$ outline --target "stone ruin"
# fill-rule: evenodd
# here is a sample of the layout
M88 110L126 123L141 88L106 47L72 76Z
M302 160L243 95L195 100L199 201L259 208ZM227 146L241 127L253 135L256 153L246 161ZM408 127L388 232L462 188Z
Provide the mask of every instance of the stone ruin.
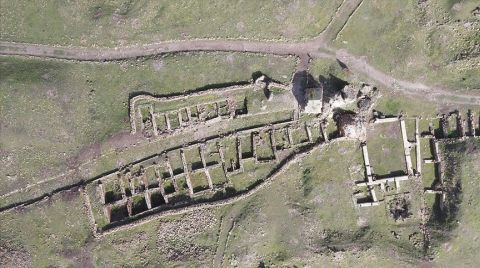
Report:
M151 137L163 135L171 135L187 129L194 129L202 125L218 123L222 121L250 116L250 111L248 110L245 92L251 90L263 90L265 97L268 101L272 100L271 87L280 88L287 92L291 90L287 86L271 81L267 76L260 76L257 80L247 85L232 86L224 88L217 88L206 90L200 90L187 95L182 95L159 97L144 94L136 96L130 99L129 111L132 135L140 131L146 137ZM210 95L217 100L207 102L195 103L193 98L204 98ZM295 109L293 102L290 108ZM176 107L173 109L168 109L168 107Z
M236 194L231 181L231 176L244 172L244 164L249 161L255 164L268 163L279 164L289 150L324 140L321 123L315 122L308 124L294 121L240 131L227 136L218 136L179 148L173 148L162 153L128 166L98 179L88 184L96 189L89 200L94 200L94 207L101 205L107 225L96 230L100 232L149 215L161 211L180 209L196 203L225 198ZM234 139L233 148L227 148L222 145L225 139ZM96 215L92 221L96 222L101 221ZM227 154L228 150L233 153Z
M469 138L478 138L480 131L480 118L477 118L472 110L468 110L466 114L466 119L464 119L460 111L457 110L450 113L440 115L436 118L439 122L439 129L435 129L430 123L429 130L422 133L422 138L429 139L431 150L433 154L433 159L424 159L424 164L431 164L435 165L435 174L436 184L433 185L424 189L424 193L438 195L440 199L439 206L440 210L444 211L444 205L447 198L447 190L444 183L444 174L445 164L441 156L440 147L440 142L451 142L457 140L463 140Z
M299 72L294 75L292 86L293 93L298 103L299 109L302 113L309 114L315 114L320 118L327 120L333 118L337 123L338 134L343 137L365 140L366 136L366 125L370 111L378 94L377 89L370 85L363 83L358 83L351 84L336 77L331 75L329 79L322 76L320 78L320 82L316 81L311 75L306 72Z
M407 132L405 121L405 117L402 115L395 117L376 117L372 120L374 124L394 123L398 122L400 125L404 150L404 156L406 165L405 170L406 170L405 174L393 176L387 176L374 174L373 169L370 163L367 146L367 142L362 142L362 150L366 174L366 182L357 182L356 187L367 187L369 193L369 197L367 197L361 192L354 194L355 198L355 202L358 207L378 206L383 200L378 199L376 192L376 186L380 186L380 190L385 194L389 183L394 183L397 195L400 193L400 182L409 180L420 175L421 171L420 141L419 128L419 118L415 118L415 141L408 141ZM414 171L411 156L411 151L415 146L416 150L416 156L417 170Z
M333 111L333 118L336 122L339 135L341 136L365 141L366 139L367 119L374 103L372 99L376 96L376 88L363 84L359 88L349 84L342 89L340 93L331 98L328 107L337 109ZM350 111L346 111L337 108L342 107L357 102L357 112Z
M441 128L437 131L433 128L423 136L433 136L438 139L458 138L475 137L480 133L480 130L478 130L478 126L480 123L480 118L476 118L474 113L472 110L468 110L466 117L466 119L463 118L462 113L457 110L447 114L443 114L438 116L440 127ZM453 117L455 122L451 122Z
M269 78L264 75L262 75L254 81L255 85L255 86L263 90L264 94L268 101L270 101L272 97L272 93L271 93L269 85L271 82Z
M375 187L380 186L381 191L385 193L390 182L395 184L396 193L400 193L400 182L405 181L411 178L407 175L403 175L387 177L374 174L373 169L370 163L367 146L365 142L361 145L363 154L366 176L366 182L357 182L356 185L358 187L367 187L369 192L369 196L365 196L364 192L358 192L354 195L355 203L358 207L362 207L377 206L384 200L380 200L377 196Z
M315 114L319 114L322 113L323 103L323 88L321 85L317 87L306 88L305 97L306 106L305 107L303 111L305 113Z
M292 115L289 119L258 126L248 127L242 130L219 134L193 141L183 146L176 146L160 153L118 169L87 184L86 198L96 232L101 232L136 220L161 211L177 210L190 206L228 198L237 194L231 179L235 175L245 172L244 166L260 165L265 163L275 165L283 164L292 152L328 140L325 121L321 118L308 118L308 120L299 120L298 111L294 109ZM263 90L266 102L272 99L271 86L289 92L289 87L273 82L265 76L261 76L249 85L206 90L184 96L158 97L146 95L135 96L130 101L131 133L142 132L146 137L165 135L175 135L177 131L197 128L204 124L250 116L246 102L247 90ZM216 99L209 102L198 102L189 98L197 96L204 100ZM297 108L288 106L280 108ZM100 227L95 224L102 223Z
M339 136L344 137L352 138L353 139L366 140L366 121L365 117L355 113L339 113L333 116L336 122L339 133Z
M373 105L373 99L376 98L378 93L376 87L363 83L359 84L348 84L338 91L330 92L326 93L324 97L324 105L323 113L330 113L333 115L337 109L344 109L355 103L357 104L356 106L361 114L366 114L370 110Z
M467 111L466 120L458 110L447 114L440 115L432 120L438 120L439 129L435 129L432 123L430 123L427 131L420 132L419 128L421 117L415 117L415 141L408 140L405 120L410 119L406 115L394 116L386 116L378 111L374 111L374 117L372 121L375 124L393 123L399 122L401 128L407 174L393 177L384 177L375 175L369 161L368 152L366 143L362 143L362 149L366 173L366 182L356 182L357 187L367 187L370 196L366 196L361 192L354 193L357 207L377 206L381 201L376 194L375 187L377 184L383 190L388 182L394 182L397 190L397 194L399 194L400 182L408 180L415 177L422 178L422 164L431 164L435 165L435 170L436 184L431 187L424 188L424 194L434 194L440 196L440 208L442 211L447 196L447 192L444 185L444 164L441 157L440 146L440 142L448 142L470 138L478 138L478 133L480 133L480 118L477 118L472 110ZM423 159L421 155L421 139L428 139L434 157L431 159ZM415 147L416 163L414 170L410 152ZM406 215L399 214L405 208L393 210L392 215L399 215L402 219ZM404 203L395 201L395 208L399 207L402 208Z
M171 110L164 112L155 112L154 107L156 103L176 101L181 101L183 97L165 99L152 97L147 95L141 95L133 98L131 102L131 116L132 134L141 131L147 137L157 136L165 133L170 135L177 130L191 128L203 123L210 122L218 122L224 119L229 119L248 114L244 100L237 100L230 98L222 99L218 101L189 106L175 110Z

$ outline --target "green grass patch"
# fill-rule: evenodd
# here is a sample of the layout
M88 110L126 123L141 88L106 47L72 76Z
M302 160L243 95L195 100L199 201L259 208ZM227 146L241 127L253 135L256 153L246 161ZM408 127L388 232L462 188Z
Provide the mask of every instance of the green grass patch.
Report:
M11 259L14 266L30 266L43 267L51 265L60 266L73 266L75 261L67 256L79 255L82 250L92 238L89 224L84 209L82 198L78 191L72 191L56 195L49 200L37 204L21 210L15 210L2 214L0 221L0 235L2 243L10 246L10 252L5 252L11 256L19 256L20 258ZM8 256L5 260L8 266Z
M267 3L238 1L226 2L219 0L211 0L194 2L183 0L173 2L164 0L152 2L143 0L129 1L112 1L100 2L91 0L78 2L44 2L39 0L24 2L2 0L0 14L2 18L2 28L0 39L9 41L82 46L90 46L94 45L111 47L171 40L205 38L287 39L302 39L317 36L328 24L336 9L343 2L339 0L328 0L317 2L303 0L291 3L279 2L271 2Z
M427 5L418 4L418 1L377 1L363 2L334 42L338 48L346 48L355 55L365 55L374 66L396 77L439 86L445 86L455 89L478 89L479 79L479 56L478 45L480 41L475 27L465 26L476 23L473 14L467 15L462 9L473 6L473 1L463 1L458 3L451 1L441 1ZM379 40L378 36L383 36Z
M400 126L400 122L395 122L391 123L381 124L375 125L374 129L368 132L367 143L370 160L372 166L375 174L380 175L397 174L406 173L406 168L404 151Z
M214 186L219 186L225 184L227 181L227 179L224 171L222 167L215 167L217 168L210 169L209 172L211 178Z
M224 160L228 171L231 171L236 170L239 165L239 162L237 148L237 141L236 137L228 137L223 139L222 138L221 143L223 147Z
M200 172L191 173L190 175L190 179L194 193L197 192L208 189L209 188L208 179L204 171L198 171Z

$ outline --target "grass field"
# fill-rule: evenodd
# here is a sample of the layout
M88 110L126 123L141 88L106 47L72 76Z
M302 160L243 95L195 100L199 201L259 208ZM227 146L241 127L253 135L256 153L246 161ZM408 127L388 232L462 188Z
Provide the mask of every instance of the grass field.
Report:
M401 131L399 122L390 123L375 125L374 129L368 132L367 142L370 159L371 164L374 170L374 173L381 176L390 174L391 172L398 175L399 174L406 173L405 159ZM410 133L415 129L409 129Z
M479 141L470 140L447 146L447 159L456 170L454 178L448 177L445 179L449 180L453 179L460 182L460 198L458 206L457 216L452 219L454 229L449 231L448 226L439 230L444 237L439 244L437 249L434 253L436 257L434 264L440 267L446 267L461 264L466 267L471 266L475 266L479 259L478 253L479 247L478 238L480 234L480 219L477 212L480 201L477 196L480 191L478 181L480 174L480 145Z
M261 71L274 78L283 82L289 81L295 65L294 58L260 56L252 54L220 53L195 53L134 61L96 64L92 63L73 63L60 61L10 57L0 57L0 104L0 120L2 127L2 134L0 140L2 157L0 163L2 192L55 175L68 168L75 167L93 152L97 154L102 142L107 140L123 142L112 137L116 132L129 132L128 103L129 95L136 92L145 92L153 94L164 94L179 93L207 86L215 86L249 80L254 72Z
M328 24L342 0L331 0L313 1L303 0L292 2L278 0L270 2L206 0L193 2L184 0L176 1L115 0L107 1L97 1L91 0L78 2L60 1L14 1L2 0L0 12L1 24L0 39L9 41L84 46L102 46L111 47L172 40L200 38L233 38L264 39L302 39L316 37Z
M399 78L410 79L420 82L425 82L442 87L448 87L454 89L479 89L480 80L479 57L480 53L479 46L480 41L478 33L479 22L471 12L476 1L454 1L446 0L422 4L417 1L364 1L335 41L335 46L347 49L354 54L367 56L369 61L375 66Z
M84 212L82 199L77 189L75 189L70 192L66 192L56 196L51 199L27 208L2 214L0 221L0 240L2 251L7 249L13 258L9 258L5 255L6 259L2 258L1 261L3 267L45 267L49 266L68 267L74 264L82 266L82 262L89 261L81 258L87 248L85 248L92 240L91 232L88 221ZM74 256L78 257L76 261L72 258Z
M313 78L317 80L321 80L320 76L327 79L331 76L334 76L340 79L348 81L352 78L352 73L349 72L342 69L338 62L334 60L318 58L319 59L313 59L311 63L310 72L312 74Z

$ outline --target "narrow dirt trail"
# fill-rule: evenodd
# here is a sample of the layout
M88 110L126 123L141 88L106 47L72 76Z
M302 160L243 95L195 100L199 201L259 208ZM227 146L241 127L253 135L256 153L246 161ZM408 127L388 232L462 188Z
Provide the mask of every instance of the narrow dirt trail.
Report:
M176 41L164 42L136 47L115 48L113 49L103 48L99 49L87 48L61 47L55 47L44 45L20 43L0 42L0 54L7 55L16 55L31 56L62 59L84 61L103 61L122 60L157 55L167 53L198 51L225 51L248 52L283 55L298 55L310 51L314 51L318 49L318 45L316 41L300 42L279 42L257 41L235 40L186 40L182 41Z
M222 219L222 223L220 227L219 238L218 236L217 247L216 252L212 262L214 268L221 267L225 267L224 263L225 259L225 252L227 249L229 238L234 227L235 227L235 223L237 219L242 211L243 207L242 205L238 205L239 203L235 204L237 205L232 206L231 210L226 213Z
M350 17L363 0L345 0L339 7L324 31L317 37L309 41L297 42L261 41L235 40L209 40L207 39L168 41L134 47L110 48L92 48L70 47L54 46L37 44L19 43L0 41L0 55L16 55L84 61L105 61L122 60L157 55L167 53L185 52L194 51L224 51L247 52L283 55L294 55L296 56L305 55L310 52L317 52L319 48L323 47L326 41L332 40L344 26Z
M260 42L235 40L193 40L169 42L147 45L142 47L115 49L99 49L52 47L43 45L0 42L0 55L19 55L85 61L103 61L122 60L168 53L196 51L223 51L246 52L281 55L292 55L300 58L299 70L308 70L309 59L321 58L338 59L347 65L350 70L360 73L385 86L413 95L422 95L429 94L431 99L437 102L463 104L480 104L480 95L469 92L456 92L452 90L445 90L418 83L395 78L377 69L368 63L365 57L359 57L351 55L345 49L337 50L327 46L322 35L317 38L307 42L290 43L284 42ZM328 35L334 35L330 31Z
M337 59L343 62L353 71L362 74L376 82L393 89L398 90L410 95L419 95L424 96L428 94L431 100L443 103L468 104L480 104L480 95L470 92L456 92L451 89L442 89L425 85L420 83L397 79L377 69L368 63L365 57L359 57L351 55L345 50L335 50L327 44L336 38L338 34L345 26L350 18L361 4L363 0L345 0L338 9L325 30L317 37L311 40L302 42L249 41L245 40L187 40L163 42L136 47L112 48L86 48L51 46L35 44L4 42L0 40L0 55L16 55L84 61L106 61L123 60L169 53L200 51L212 51L247 52L280 55L289 55L296 56L300 59L297 71L307 70L310 59L320 58Z
M355 12L363 1L364 0L345 0L335 13L332 19L326 28L319 36L315 41L318 45L322 45L322 43L328 42L336 39L336 38L341 31L346 25L350 18Z
M339 60L348 66L351 71L361 74L384 86L393 90L397 90L409 95L428 97L431 101L442 103L449 103L469 105L480 105L480 94L474 92L456 91L452 89L443 89L426 85L422 83L398 79L377 69L368 63L366 57L360 57L349 54L345 49L336 50L331 48L325 47L330 53L334 54L334 58ZM323 57L323 55L317 55L314 53L310 56Z

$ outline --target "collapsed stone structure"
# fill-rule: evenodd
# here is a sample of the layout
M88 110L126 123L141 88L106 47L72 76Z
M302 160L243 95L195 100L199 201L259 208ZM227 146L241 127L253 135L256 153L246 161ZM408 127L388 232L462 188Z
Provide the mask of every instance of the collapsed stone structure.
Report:
M373 101L372 98L375 97L376 89L363 83L359 88L353 85L346 85L339 94L330 99L329 107L332 108L344 107L357 102L357 110L356 112L339 109L333 112L333 118L336 122L339 135L345 137L366 141L367 123L369 115L373 105Z
M268 101L270 101L272 97L272 93L271 93L269 85L271 81L270 80L269 78L264 75L261 75L260 77L255 80L255 86L260 88L263 90L264 94Z
M249 161L256 164L267 163L278 163L284 158L287 151L298 147L317 142L325 138L312 136L312 127L317 128L315 132L320 134L320 123L306 124L300 124L293 122L287 122L243 131L224 137L217 137L181 148L173 148L167 151L100 178L91 184L95 189L89 199L100 203L103 208L103 213L107 223L106 230L110 224L117 225L152 213L157 211L174 209L196 203L202 200L225 198L234 193L230 179L233 175L244 172L244 164ZM233 148L226 148L221 144L226 138L234 141ZM305 138L298 138L299 131L303 133ZM96 222L101 221L97 215ZM233 151L228 156L227 151Z
M354 194L355 202L358 207L363 207L376 206L380 204L383 200L378 198L376 190L376 186L380 186L380 190L385 193L388 183L394 183L395 185L396 193L400 193L400 182L405 181L410 179L409 175L402 175L389 177L379 176L373 173L373 169L370 163L367 146L366 143L362 143L362 153L363 155L366 174L366 182L357 182L356 185L358 187L367 187L369 192L370 196L366 196L361 192Z
M470 111L469 109L467 117L468 127L468 135L475 137L477 136L476 129L475 116L471 109ZM480 122L480 119L479 120Z
M281 165L289 159L288 155L293 151L328 140L324 118L310 118L306 120L299 120L298 113L294 109L288 121L273 122L266 125L249 127L231 133L215 135L180 146L173 147L155 155L127 165L89 183L84 192L96 234L162 211L172 211L214 200L221 200L237 194L232 179L245 172L245 165ZM132 97L130 110L132 127L132 133L140 132L145 133L151 127L152 136L173 135L177 132L199 127L214 121L248 119L251 110L262 111L264 107L250 107L245 96L256 95L262 89L265 94L261 102L257 101L256 105L275 100L273 95L288 88L270 81L262 76L251 85L204 91L192 95L200 100L212 99L209 95L215 96L211 102L199 102L189 97L179 96L161 98L143 95ZM291 103L275 108L287 111L295 106ZM276 93L269 92L271 86L276 87ZM288 99L284 97L280 101Z
M424 193L429 194L434 194L440 196L440 205L439 207L442 211L446 198L446 192L444 189L444 171L443 169L444 167L440 152L439 140L432 138L430 140L430 145L432 149L433 155L433 159L424 159L424 164L431 164L435 165L435 176L437 183L431 187L427 187L424 189Z
M197 105L197 104L174 110L159 111L157 112L155 108L157 103L160 107L162 104L169 105L169 103L185 101L183 97L167 98L158 98L147 95L135 96L131 101L130 111L131 127L131 131L134 135L137 131L142 131L146 137L157 136L165 133L170 134L175 131L189 127L193 127L199 124L210 122L218 122L223 119L227 119L244 115L248 113L244 100L240 98L235 98L235 96L224 98L217 101L204 103ZM249 87L234 87L229 90L240 91Z
M360 84L348 84L344 86L341 90L333 92L329 92L327 96L324 97L324 107L323 112L332 114L338 109L353 108L355 107L350 107L352 104L357 103L357 107L359 110L359 112L366 113L370 110L373 104L373 100L377 95L377 89L367 84L362 83Z
M281 163L285 152L289 149L317 142L314 131L319 131L323 141L328 141L325 122L327 118L333 117L337 123L338 133L342 137L359 139L365 141L369 116L375 97L375 88L364 84L359 88L348 84L336 95L325 98L322 86L307 88L307 103L303 112L318 115L314 124L299 123L299 116L292 116L292 122L275 124L257 129L248 129L224 137L220 136L210 139L196 142L180 148L173 148L155 156L155 160L150 159L132 165L127 168L101 178L94 183L96 194L89 193L89 198L95 202L100 201L107 224L97 230L101 232L113 227L137 220L148 215L162 211L182 209L188 206L223 198L233 194L231 177L244 171L246 161L252 161L256 164L267 163ZM166 131L159 128L155 119L159 116L153 104L160 99L143 96L138 99L139 103L133 102L132 132L151 128L154 136L165 134L171 135L176 129L187 128L205 123L248 116L249 111L244 102L235 99L235 93L225 98L206 103L197 103L180 109L176 114L168 118L170 111L162 112L165 121ZM406 173L390 176L375 174L370 162L366 143L362 143L362 148L367 180L355 183L357 187L367 187L368 195L359 191L355 195L357 207L376 206L385 201L385 197L392 196L391 189L395 188L395 194L406 194L400 190L402 184L421 175L419 118L415 118L415 140L411 141L407 139L405 120L407 116L386 117L379 114L372 122L376 124L400 122L406 167ZM470 111L465 121L458 112L441 118L441 133L430 127L431 136L440 135L445 138L452 135L448 120L450 116L456 116L456 133L459 137L476 136L475 115ZM395 219L409 217L408 205L400 199L391 203L390 212ZM272 96L268 79L262 77L253 84L255 88L264 90L265 96L269 102ZM223 139L234 139L234 157L227 157L225 152L231 150L220 144ZM425 193L442 194L444 200L446 195L442 186L429 189L425 189ZM414 169L410 153L414 147L416 151L416 165ZM101 221L93 211L96 204L89 206L95 222ZM356 111L346 111L338 108L347 108L356 102ZM175 151L179 153L179 160L173 160L169 154ZM196 161L189 156L191 151L197 151L199 156ZM425 162L442 163L437 153L434 160L425 160ZM208 150L209 144L216 143L216 152ZM207 160L213 155L218 155L218 162ZM176 118L180 124L171 125L170 118ZM181 98L163 98L161 101L180 100ZM141 101L143 97L150 103L145 106ZM113 187L107 186L113 181L118 181ZM175 167L174 163L181 163L180 167ZM101 199L94 199L97 194Z
M266 76L262 76L248 85L232 86L224 88L218 88L198 91L187 95L158 97L143 94L131 98L129 110L131 125L131 134L141 132L147 137L159 136L163 134L167 135L171 135L177 132L207 124L212 124L231 119L251 116L245 92L249 91L262 90L269 102L273 96L270 92L271 87L289 91L289 88L284 85L271 81ZM283 107L278 107L284 109L289 108L293 110L296 108L293 102L282 102ZM197 104L194 100L197 98L206 98L206 96L213 101L203 101ZM168 108L175 107L175 109Z
M390 214L390 215L395 221L404 220L408 218L412 215L411 210L410 212L411 206L410 199L408 194L403 194L389 201L388 205L388 210Z
M336 121L338 130L340 136L345 137L362 140L366 140L366 121L365 117L355 113L339 113L334 116L334 120Z
M468 110L466 115L467 119L463 119L461 111L456 110L450 113L440 115L436 118L439 122L439 129L435 129L430 123L429 130L421 134L422 138L428 139L430 141L430 145L433 155L433 159L424 159L424 164L435 165L435 182L432 186L424 188L424 193L437 195L440 197L439 207L443 212L445 202L447 198L448 189L446 187L444 181L445 164L442 158L440 150L440 143L445 142L451 142L457 140L463 140L469 138L478 138L480 131L480 118L476 118L475 114L472 110Z
M328 106L330 109L341 108L353 103L357 100L357 96L359 92L357 88L353 85L348 84L350 85L347 85L342 89L338 92L336 92L328 98Z

